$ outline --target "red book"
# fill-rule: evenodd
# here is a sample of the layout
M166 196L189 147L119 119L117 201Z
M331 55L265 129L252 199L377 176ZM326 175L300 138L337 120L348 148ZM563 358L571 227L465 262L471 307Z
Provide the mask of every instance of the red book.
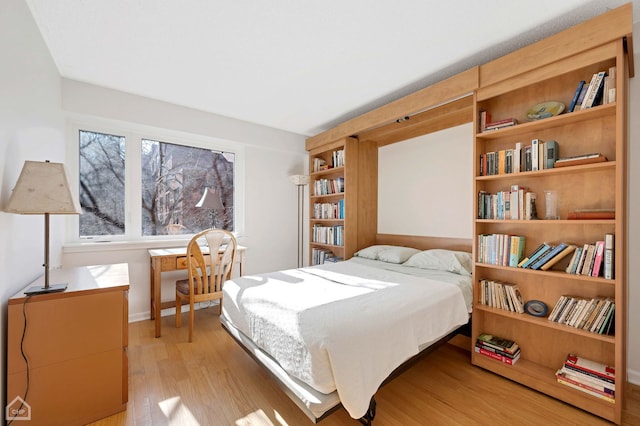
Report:
M615 368L590 360L575 355L569 354L565 362L565 366L576 371L582 372L585 374L600 378L612 383L615 381Z
M601 219L615 219L615 211L599 211L581 212L573 212L569 212L566 219L573 220L577 220L584 219L582 220Z
M502 362L506 364L512 365L516 363L519 358L520 354L519 353L512 358L504 356L499 354L477 346L475 346L475 352L488 357Z
M597 277L600 275L604 250L604 241L596 241L596 251L594 259L594 262L592 270L592 276Z

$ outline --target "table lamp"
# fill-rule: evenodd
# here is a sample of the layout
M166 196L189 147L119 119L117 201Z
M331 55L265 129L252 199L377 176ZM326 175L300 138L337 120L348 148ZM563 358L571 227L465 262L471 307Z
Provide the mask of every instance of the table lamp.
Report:
M45 279L44 286L35 286L28 289L24 294L37 294L64 291L68 284L59 284L51 285L49 281L49 214L81 214L81 209L79 204L72 196L67 175L63 163L26 161L17 182L13 190L6 208L6 212L21 214L43 214L45 222L45 248L44 259Z

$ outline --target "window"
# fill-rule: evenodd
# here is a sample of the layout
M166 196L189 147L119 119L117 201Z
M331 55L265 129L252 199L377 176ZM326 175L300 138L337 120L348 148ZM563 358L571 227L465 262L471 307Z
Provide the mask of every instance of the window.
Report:
M79 141L79 197L83 212L79 218L79 237L84 238L94 238L129 237L133 239L165 235L193 234L207 228L214 227L236 231L236 195L237 153L229 149L217 150L191 144L161 142L156 138L146 138L127 134L123 136L109 133L78 129Z

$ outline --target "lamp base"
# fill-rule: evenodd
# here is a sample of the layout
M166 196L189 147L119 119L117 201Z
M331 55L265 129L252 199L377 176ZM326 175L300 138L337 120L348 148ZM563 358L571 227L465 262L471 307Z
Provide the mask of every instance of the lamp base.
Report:
M35 286L31 287L24 292L24 294L29 295L45 294L65 291L68 285L67 282L63 284L55 284L50 286L46 288L43 286Z

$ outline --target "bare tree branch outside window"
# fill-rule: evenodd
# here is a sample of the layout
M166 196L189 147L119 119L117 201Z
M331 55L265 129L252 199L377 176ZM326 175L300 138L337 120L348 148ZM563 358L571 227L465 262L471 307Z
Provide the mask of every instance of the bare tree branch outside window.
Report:
M234 230L234 170L235 154L144 139L141 144L142 153L141 176L141 236L191 234L212 227ZM80 218L80 237L125 234L125 137L80 130L80 197L83 213ZM220 197L223 208L213 211L209 209L195 207L207 188L214 190Z

